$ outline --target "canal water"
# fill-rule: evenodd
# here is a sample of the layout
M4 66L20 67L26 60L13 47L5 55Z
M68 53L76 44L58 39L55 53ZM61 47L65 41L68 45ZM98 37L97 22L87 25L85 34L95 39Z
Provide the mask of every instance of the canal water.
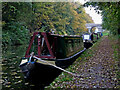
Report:
M34 86L34 85L29 84L29 82L25 81L24 78L23 74L22 74L20 69L19 67L20 61L21 63L21 58L24 57L26 49L27 49L25 45L24 46L20 45L22 46L12 46L5 48L2 49L2 66L1 64L2 68L2 73L1 71L2 77L2 81L1 79L2 86L2 90L14 90L18 89L22 90L26 89L24 90L32 90Z
M1 79L0 83L2 83L2 90L18 90L16 89L23 90L38 90L42 88L43 90L44 86L45 86L49 85L53 80L61 74L61 71L59 70L53 70L54 72L49 74L49 75L47 74L43 76L46 78L43 78L42 82L44 82L44 85L42 86L38 86L37 84L35 85L31 84L27 81L24 79L23 72L22 74L19 66L19 65L21 61L21 58L25 56L25 53L28 46L27 45L25 46L26 45L23 45L19 46L12 46L5 48L2 49L2 72L0 72L1 75L2 73L2 81ZM37 73L36 72L34 76L36 76L37 74L38 78L41 74L41 72ZM40 69L38 64L37 66L39 67L35 70L40 71L41 71L41 67ZM43 68L42 70L44 70ZM36 78L35 80L37 80Z

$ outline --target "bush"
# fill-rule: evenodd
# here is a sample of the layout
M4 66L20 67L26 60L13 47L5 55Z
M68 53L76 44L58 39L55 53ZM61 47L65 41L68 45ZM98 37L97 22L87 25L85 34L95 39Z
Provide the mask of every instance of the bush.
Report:
M24 26L20 23L18 22L12 22L4 26L6 28L3 28L2 39L2 44L3 46L10 45L19 45L27 43L29 40L28 41L29 37L29 30ZM6 29L7 27L7 31Z

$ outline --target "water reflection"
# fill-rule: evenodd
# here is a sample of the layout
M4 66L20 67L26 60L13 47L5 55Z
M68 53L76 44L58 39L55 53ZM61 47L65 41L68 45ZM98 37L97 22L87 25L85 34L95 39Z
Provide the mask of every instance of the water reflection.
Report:
M5 47L2 51L2 83L1 81L2 85L2 90L12 90L12 89L14 90L19 89L23 90L24 89L31 90L32 86L33 85L29 85L29 83L25 81L23 75L20 70L19 65L21 61L21 57L24 57L26 49L26 48L25 44L24 46L13 46L6 48Z

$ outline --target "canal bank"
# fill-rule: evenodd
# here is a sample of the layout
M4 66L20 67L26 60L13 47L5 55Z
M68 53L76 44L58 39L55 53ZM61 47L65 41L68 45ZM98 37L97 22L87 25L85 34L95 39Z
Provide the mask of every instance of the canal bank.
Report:
M45 87L48 88L81 88L119 88L118 80L119 78L117 74L119 72L118 69L118 63L116 59L119 59L116 57L115 59L115 50L118 53L115 48L115 44L117 44L117 40L114 39L114 40L107 36L104 36L96 43L90 48L86 51L75 61L73 65L70 66L67 70L81 75L84 78L80 78L74 77L65 73L63 73L57 78L56 79L49 87Z

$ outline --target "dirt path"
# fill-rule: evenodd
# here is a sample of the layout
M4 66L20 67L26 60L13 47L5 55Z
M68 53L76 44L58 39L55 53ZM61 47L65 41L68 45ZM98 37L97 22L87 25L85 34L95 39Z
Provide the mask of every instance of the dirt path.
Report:
M87 78L79 81L80 83L77 85L77 83L74 84L77 86L83 87L90 88L111 88L116 87L117 81L116 75L115 72L115 62L113 58L113 50L111 44L110 46L110 41L107 37L103 37L105 38L102 38L102 42L99 43L101 44L99 44L94 57L90 58L82 67L83 68L79 69L81 73L82 73L84 77L88 77Z
M118 81L116 77L116 70L115 65L116 63L114 59L113 58L113 51L111 43L107 36L106 36L104 37L103 37L101 41L98 45L96 49L94 50L94 54L95 53L93 57L87 60L84 64L80 64L80 62L75 62L75 64L77 64L75 67L77 71L77 73L81 74L81 76L85 77L83 78L70 77L72 78L72 80L68 80L67 82L67 80L63 82L58 81L52 86L58 88L56 87L72 88L114 88L118 87ZM58 78L62 78L62 76L61 76Z

